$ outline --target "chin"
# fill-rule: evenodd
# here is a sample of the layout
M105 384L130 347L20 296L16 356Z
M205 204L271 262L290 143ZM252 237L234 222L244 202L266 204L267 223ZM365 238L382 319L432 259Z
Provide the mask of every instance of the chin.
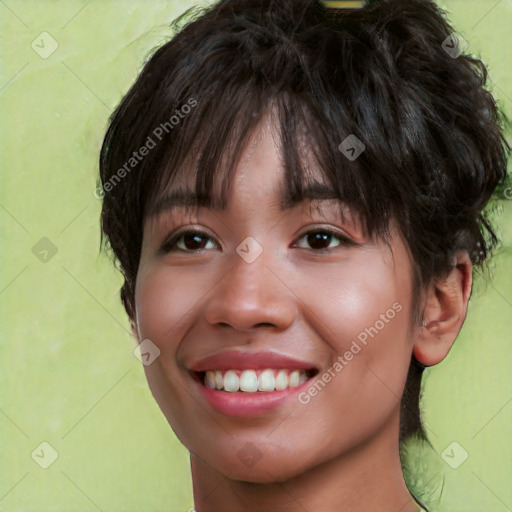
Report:
M257 484L284 483L310 470L314 462L305 459L303 450L298 449L290 453L276 452L272 454L254 452L249 456L251 443L248 441L249 449L240 449L230 448L228 453L223 453L219 451L205 455L195 451L199 458L208 462L212 468L230 479L248 483Z

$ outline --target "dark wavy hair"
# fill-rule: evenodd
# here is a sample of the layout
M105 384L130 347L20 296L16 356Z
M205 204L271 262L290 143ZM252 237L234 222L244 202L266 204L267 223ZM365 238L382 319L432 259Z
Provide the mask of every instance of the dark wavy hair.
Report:
M366 234L388 239L390 220L395 220L411 253L414 270L414 323L422 322L420 292L451 269L451 256L458 250L467 250L474 265L480 266L499 241L483 210L498 185L505 180L509 147L504 136L505 117L486 88L487 69L481 60L464 53L457 56L446 51L445 41L454 32L442 10L432 0L375 0L363 9L328 11L319 0L222 0L210 7L191 9L174 24L177 32L171 40L155 51L111 117L101 150L100 171L103 200L101 217L102 246L110 250L125 279L120 296L129 317L135 319L134 293L143 235L143 222L170 184L194 173L197 205L223 208L233 170L251 133L269 110L277 113L285 172L287 201L301 201L308 176L302 151L306 147L338 198L361 218ZM400 438L422 431L419 407L421 377L424 367L413 358L402 400ZM366 147L356 159L348 159L338 146L352 134ZM211 194L214 177L223 179L219 198Z

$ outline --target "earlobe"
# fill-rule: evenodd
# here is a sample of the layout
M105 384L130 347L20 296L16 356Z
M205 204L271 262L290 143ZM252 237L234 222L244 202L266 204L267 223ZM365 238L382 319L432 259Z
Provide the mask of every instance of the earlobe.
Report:
M446 357L463 325L466 316L468 302L471 294L472 284L472 264L467 251L455 254L453 267L447 276L433 283L427 290L423 315L424 320L421 326L417 328L413 352L417 361L426 366L431 366L439 363Z

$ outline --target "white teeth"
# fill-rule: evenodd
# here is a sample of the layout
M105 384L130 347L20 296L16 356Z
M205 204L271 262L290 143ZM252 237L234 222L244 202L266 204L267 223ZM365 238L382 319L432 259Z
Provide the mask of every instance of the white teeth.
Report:
M241 373L240 379L240 390L247 392L253 392L257 391L258 387L258 378L256 372L253 370L246 370Z
M275 387L275 381L273 371L270 369L265 369L260 375L258 381L258 390L263 391L274 391Z
M290 374L288 378L290 388L291 387L297 387L299 384L299 371L295 370Z
M239 379L235 371L233 370L228 370L224 376L223 384L224 390L230 392L234 392L238 391L239 387Z
M280 370L277 375L277 376L275 380L275 389L278 390L282 390L287 388L288 386L288 378L286 370Z
M212 389L215 389L216 387L216 383L215 374L216 373L208 371L210 372L206 372L206 377L205 382L208 387Z
M223 379L222 372L218 370L214 372L215 381L215 385L217 389L222 389L223 387Z
M296 387L305 382L308 378L306 371L302 370L272 369L265 369L261 371L249 369L251 370L229 370L224 372L219 370L209 370L205 372L204 384L210 389L223 390L229 392L236 392L240 391L253 393L258 391L269 392L276 390L283 390L289 388Z

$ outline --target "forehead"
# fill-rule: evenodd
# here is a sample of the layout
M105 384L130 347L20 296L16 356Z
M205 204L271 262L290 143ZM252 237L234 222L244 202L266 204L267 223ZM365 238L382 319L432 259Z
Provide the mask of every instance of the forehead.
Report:
M188 212L192 212L202 207L218 211L226 211L230 205L228 201L222 202L221 198L209 196L199 197L193 189L187 188L177 188L171 187L171 189L162 194L150 207L148 211L148 216L153 217L165 212L179 211ZM336 193L329 184L314 182L305 186L303 190L303 197L288 197L281 186L278 190L279 196L281 197L280 206L280 210L284 212L292 209L302 204L307 204L319 208L323 206L338 206L347 208L343 201L339 200Z
M316 207L342 205L339 194L326 179L305 140L305 133L301 133L300 142L296 148L300 161L300 172L291 172L285 168L280 134L275 119L270 112L251 134L236 164L227 161L231 155L222 161L216 170L211 189L202 194L197 193L196 185L203 177L189 155L188 161L148 206L148 216L155 216L164 211L178 211L191 212L203 207L221 212L228 210L233 196L239 195L247 203L261 198L268 204L277 205L281 211L291 210L302 204L308 204ZM300 192L291 193L292 183L297 187L298 180Z

